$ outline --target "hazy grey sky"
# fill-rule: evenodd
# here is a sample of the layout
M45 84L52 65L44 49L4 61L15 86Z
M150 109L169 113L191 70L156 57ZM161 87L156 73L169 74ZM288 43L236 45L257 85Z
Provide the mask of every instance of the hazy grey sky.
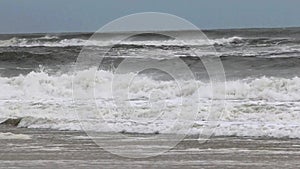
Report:
M196 25L201 29L234 28L263 27L281 27L300 26L300 0L104 0L12 0L0 0L0 33L27 32L68 32L72 31L81 32L86 32L95 31L105 24L119 17L130 14L140 12L163 12L173 14L186 19Z

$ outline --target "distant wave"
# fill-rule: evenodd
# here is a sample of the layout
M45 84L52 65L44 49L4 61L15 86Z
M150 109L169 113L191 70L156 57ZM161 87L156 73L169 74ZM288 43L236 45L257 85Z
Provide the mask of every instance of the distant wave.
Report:
M123 45L121 44L128 45L153 46L190 46L188 45L195 46L208 45L219 44L219 45L223 44L234 43L243 39L240 37L234 37L217 39L207 40L178 40L161 38L159 39L150 40L146 38L142 39L140 38L137 40L138 37L133 37L129 39L125 40L120 43L113 41L100 41L80 39L76 38L68 39L61 39L55 36L44 36L46 37L34 38L16 38L16 37L6 40L0 40L0 47L43 47L41 46L48 47L57 47L80 46L108 46L116 44Z
M0 40L0 47L7 48L11 47L32 48L42 47L59 48L69 48L74 47L75 52L80 52L75 48L88 47L96 47L103 48L110 47L122 49L134 49L139 50L144 49L151 50L154 55L156 50L162 50L165 52L157 51L161 57L157 57L157 53L153 59L166 59L174 57L190 57L194 55L184 53L191 48L199 48L207 46L214 46L218 53L218 55L223 57L230 56L260 57L265 58L275 58L298 57L300 56L300 48L299 46L300 40L289 38L267 38L259 37L255 38L234 36L225 38L219 38L207 40L197 40L193 39L185 40L168 39L161 37L156 37L157 39L150 40L145 37L133 37L130 39L125 40L121 42L110 40L103 41L89 40L77 38L63 39L58 36L43 36L45 37L29 38L13 38L6 40ZM34 55L42 55L46 56L47 50L43 51L45 52L19 51L0 51L0 55L5 58L8 57L14 58L14 54L18 53L18 58L24 52L26 58L30 52ZM144 56L140 54L136 56L131 52L117 57L125 57L127 56L141 58ZM196 54L200 56L205 56L211 54L204 51ZM166 56L165 57L164 52L168 53L168 51L173 51ZM174 52L176 50L179 52Z
M188 46L217 45L252 45L259 46L276 45L290 43L300 43L300 41L287 38L249 38L236 36L224 38L211 39L205 40L207 39L197 39L181 40L161 38L155 39L134 37L126 39L119 43L117 41L105 40L101 41L81 39L79 38L62 39L57 36L43 36L45 37L33 38L19 38L15 37L7 40L0 40L0 47L37 47L41 46L50 47L56 47L79 46L110 46L116 44L122 45L122 44L126 45L157 46Z

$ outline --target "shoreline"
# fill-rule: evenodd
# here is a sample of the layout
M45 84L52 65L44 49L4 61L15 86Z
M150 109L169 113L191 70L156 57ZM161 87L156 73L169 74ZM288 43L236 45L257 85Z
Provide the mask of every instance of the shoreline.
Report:
M203 144L199 144L196 137L189 137L180 142L176 147L160 155L147 158L135 159L118 156L105 151L88 138L84 132L76 131L63 131L42 129L16 128L2 125L0 128L0 133L12 133L18 135L27 135L31 139L22 139L18 138L6 139L0 139L0 168L20 168L24 167L29 168L115 168L128 168L132 167L139 168L154 168L158 167L177 168L268 168L296 168L300 163L300 139L290 139L284 138L280 139L270 138L257 138L225 137L213 137Z

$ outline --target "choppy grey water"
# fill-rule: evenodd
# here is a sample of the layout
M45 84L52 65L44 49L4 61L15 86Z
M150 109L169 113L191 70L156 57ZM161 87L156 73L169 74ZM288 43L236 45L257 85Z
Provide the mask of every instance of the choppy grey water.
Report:
M80 79L74 83L80 84L80 91L84 92L90 87L96 85L96 99L100 106L97 111L104 116L108 122L114 126L114 130L118 132L123 130L140 133L165 132L175 118L173 106L178 104L178 98L187 99L197 91L200 96L198 103L200 108L191 131L192 135L199 132L207 116L212 95L209 91L209 78L200 57L209 57L209 54L204 52L199 56L193 54L192 50L200 50L209 44L214 47L223 64L227 80L225 93L216 91L216 95L225 95L227 108L220 119L220 123L214 135L225 136L256 136L300 138L300 81L299 77L300 67L300 28L280 29L251 29L229 30L214 30L204 31L209 40L203 41L194 38L195 31L181 31L172 33L185 37L183 42L163 35L159 32L138 34L119 43L114 42L114 38L127 33L109 33L105 34L106 39L95 41L89 41L90 33L34 34L20 34L0 35L0 83L2 90L0 97L0 119L5 120L9 118L22 118L19 127L44 128L67 130L83 130L73 109L81 105L72 103L72 79ZM184 61L195 75L198 86L196 88L189 86L190 82L186 80L184 90L179 90L171 76L156 70L149 70L142 73L131 86L129 101L135 106L140 108L134 114L126 107L110 112L106 104L111 102L110 94L106 90L114 71L125 58L132 65L137 64L142 60L147 61L156 60L163 65L177 67L172 63L179 58ZM97 75L89 69L74 71L75 62L83 46L92 53L101 55L105 54L106 58L99 65ZM162 99L168 103L164 108L164 112L169 112L156 123L152 122L160 110L149 108L148 101L160 108ZM85 105L79 111L94 112L90 107ZM122 87L123 81L117 81L118 91L125 91ZM96 126L94 130L107 131L106 126ZM157 93L153 98L148 95L153 91ZM125 74L123 80L130 77Z

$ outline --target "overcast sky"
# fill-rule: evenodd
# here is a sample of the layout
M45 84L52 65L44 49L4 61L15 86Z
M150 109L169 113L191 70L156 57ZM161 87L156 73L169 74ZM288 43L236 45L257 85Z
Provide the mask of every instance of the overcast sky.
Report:
M0 33L50 32L69 32L73 31L80 32L89 32L96 31L105 24L117 18L130 14L140 12L161 12L173 14L188 20L197 26L201 29L241 28L266 27L283 27L300 26L300 0L0 0Z

